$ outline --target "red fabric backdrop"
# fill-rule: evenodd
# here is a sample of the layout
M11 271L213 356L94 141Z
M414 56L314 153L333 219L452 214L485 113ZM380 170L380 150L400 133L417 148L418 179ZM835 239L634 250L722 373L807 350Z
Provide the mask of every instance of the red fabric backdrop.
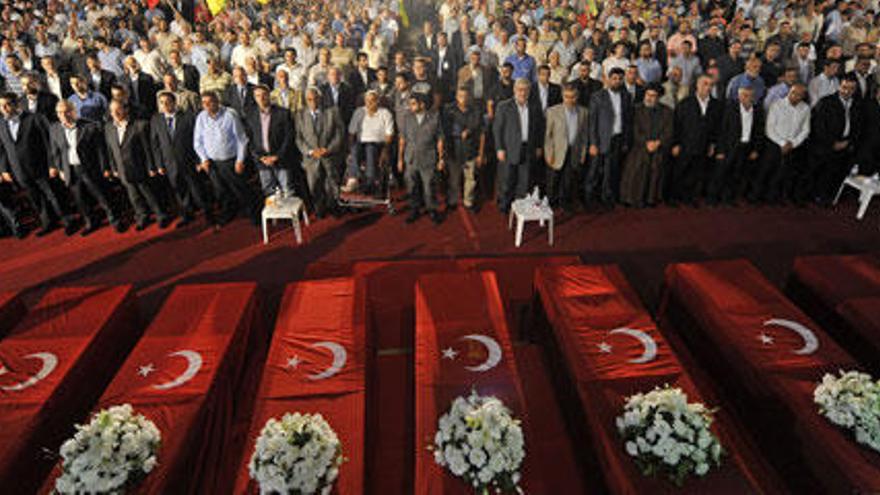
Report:
M416 285L416 364L415 493L428 495L433 494L472 493L471 488L436 464L432 452L427 449L432 444L439 417L448 410L454 398L468 395L473 388L483 395L493 395L502 400L523 423L527 455L522 469L523 487L527 493L542 493L536 464L553 460L538 460L528 456L531 431L525 412L524 399L515 363L508 329L495 275L491 272L456 274L433 274L420 277ZM466 369L488 363L490 358L489 351L485 344L464 337L475 336L492 339L501 351L500 362L483 372ZM443 358L443 351L450 349L457 353L455 359Z
M16 292L0 292L0 338L10 331L25 313L26 309L21 300L20 293Z
M826 334L767 281L754 266L743 259L692 264L671 265L667 270L668 299L672 307L680 307L694 323L694 328L712 349L696 349L702 352L715 352L723 362L726 378L736 380L751 393L751 400L760 400L782 430L790 428L801 443L802 454L826 490L831 492L880 491L880 456L857 444L847 433L832 426L820 416L812 400L813 389L825 372L857 368L855 361ZM801 325L801 332L814 335L818 347L813 350L807 347L808 340L789 328L764 323L771 319L784 319ZM782 410L771 409L774 403L780 404ZM798 445L790 445L791 450L797 449Z
M712 427L729 455L720 468L714 469L704 478L692 478L680 489L661 477L653 478L643 476L624 448L615 426L615 418L622 412L627 396L666 384L682 388L691 402L706 402L663 335L656 327L617 266L543 267L536 272L535 285L559 348L564 356L567 370L574 380L587 422L588 435L593 441L608 487L615 493L768 493L779 487L776 478L760 466L763 462L750 445L740 440L739 429L726 414L720 414ZM617 329L632 329L641 332L657 346L655 356L646 355L646 345L632 334L610 333ZM630 361L650 359L636 364Z
M334 492L340 495L361 494L364 490L364 453L365 375L368 363L364 320L365 300L361 285L352 278L300 282L289 286L285 292L263 375L251 427L239 466L234 494L259 493L258 486L250 480L248 465L259 433L270 418L278 418L287 412L320 413L338 434L346 461L341 468ZM339 365L336 373L331 375L334 363Z
M5 493L33 493L54 462L53 457L68 432L68 422L81 419L96 399L136 337L131 301L131 288L126 286L111 288L66 288L50 290L5 339L0 343L0 409L0 476Z
M99 400L95 410L126 403L155 423L162 435L157 467L137 488L136 493L150 494L214 493L213 480L218 478L217 468L233 417L234 395L248 336L253 327L257 306L255 284L182 285L174 290ZM60 469L59 465L43 486L43 493L50 493Z

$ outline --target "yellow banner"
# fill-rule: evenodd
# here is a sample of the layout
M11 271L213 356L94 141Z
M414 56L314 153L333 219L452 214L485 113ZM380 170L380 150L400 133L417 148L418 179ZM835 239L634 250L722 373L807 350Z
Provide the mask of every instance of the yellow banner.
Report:
M207 5L212 16L216 16L216 15L224 10L226 5L226 0L207 0Z

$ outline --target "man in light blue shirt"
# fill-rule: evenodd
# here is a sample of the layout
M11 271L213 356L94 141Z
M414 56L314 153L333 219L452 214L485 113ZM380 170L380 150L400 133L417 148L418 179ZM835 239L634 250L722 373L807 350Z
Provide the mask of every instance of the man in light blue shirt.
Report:
M104 95L97 91L89 90L88 81L85 76L78 74L74 74L70 76L70 85L75 91L67 100L73 104L77 117L83 119L98 122L102 122L106 114L108 107L108 103Z
M536 82L536 63L534 58L526 53L526 39L523 37L517 39L515 44L516 52L506 58L506 62L511 64L513 68L512 80L524 78L532 82Z
M738 92L741 87L749 87L753 89L754 101L760 101L764 98L766 89L763 79L760 75L761 63L760 59L752 58L747 62L744 72L731 79L726 90L728 100L738 100Z
M768 90L763 103L765 111L769 111L771 105L780 99L787 97L791 88L798 80L798 70L797 66L787 66L779 82Z
M123 62L124 57L122 53L118 48L111 46L107 40L101 37L96 37L95 42L98 49L96 53L102 68L111 72L116 76L119 77L124 75Z
M257 225L259 208L255 195L244 178L248 139L240 118L234 110L220 105L219 97L216 93L210 92L202 95L202 110L196 119L193 140L194 149L201 162L196 169L208 173L214 186L216 198L223 204L223 212L218 218L218 226L232 220L239 211L243 211Z

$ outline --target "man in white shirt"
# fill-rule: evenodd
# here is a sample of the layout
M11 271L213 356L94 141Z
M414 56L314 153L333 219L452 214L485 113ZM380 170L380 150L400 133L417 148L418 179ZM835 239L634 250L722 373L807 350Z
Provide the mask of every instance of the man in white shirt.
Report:
M762 108L754 103L754 89L748 86L741 86L737 91L737 101L728 103L724 113L716 151L713 176L707 188L707 200L709 204L717 204L721 202L729 204L744 194L750 178L754 175L754 167L757 163L764 136Z
M766 121L766 141L760 170L752 182L749 200L754 202L763 201L775 203L792 199L792 182L794 169L803 161L803 145L810 133L810 106L804 101L806 94L806 87L801 83L794 83L786 97L778 100L771 106Z
M379 95L375 90L370 90L365 93L364 106L358 108L354 113L350 122L348 132L354 139L355 144L352 149L352 158L349 163L347 173L348 181L342 189L343 192L353 192L357 187L359 182L361 157L364 159L364 165L365 193L370 194L374 193L377 176L377 170L379 165L387 163L390 143L394 134L394 119L392 114L388 109L379 107Z

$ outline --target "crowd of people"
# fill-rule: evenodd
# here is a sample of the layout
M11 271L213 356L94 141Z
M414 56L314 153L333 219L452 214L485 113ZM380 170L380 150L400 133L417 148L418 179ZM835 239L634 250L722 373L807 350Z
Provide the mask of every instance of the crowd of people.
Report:
M856 163L864 174L880 170L879 28L878 1L743 0L723 1L441 0L423 22L408 28L407 2L374 0L237 2L212 17L204 5L175 0L149 7L139 2L39 0L8 3L2 8L0 134L0 230L4 235L27 236L23 218L37 217L40 237L62 225L67 235L93 233L105 220L121 233L133 218L134 228L186 226L202 211L206 224L219 228L240 214L256 222L263 203L298 195L318 217L341 214L340 196L382 194L402 181L410 205L407 223L427 214L436 224L460 204L473 211L492 198L505 215L514 200L539 185L555 208L592 211L624 206L766 203L827 204L844 177Z

